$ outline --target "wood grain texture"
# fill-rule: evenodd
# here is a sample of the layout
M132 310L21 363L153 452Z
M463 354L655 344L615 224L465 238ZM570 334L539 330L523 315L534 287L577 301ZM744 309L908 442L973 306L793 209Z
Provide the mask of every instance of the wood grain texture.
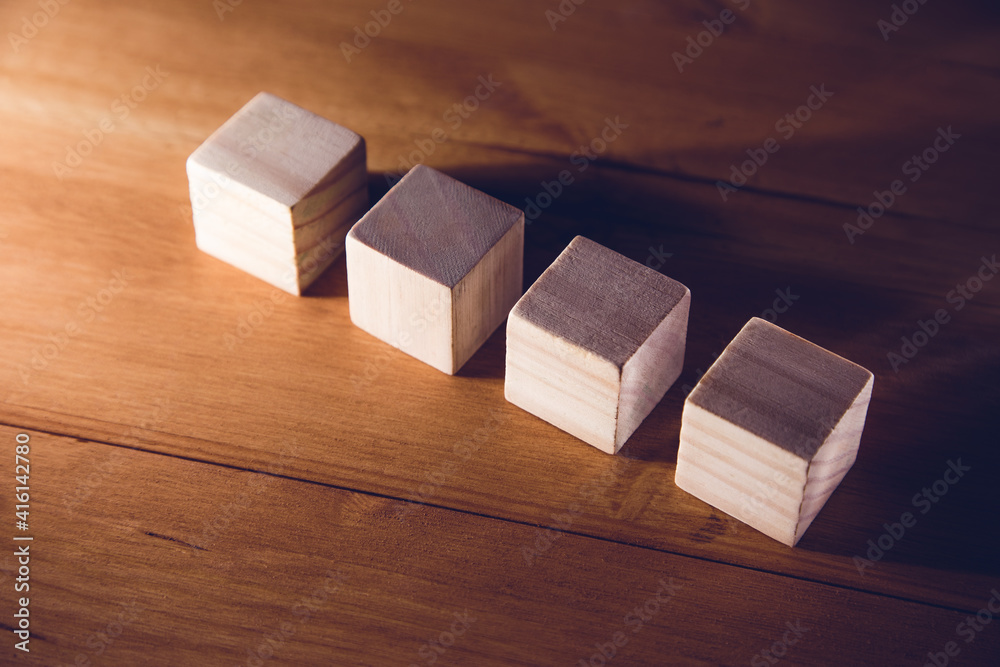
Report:
M361 329L450 375L458 371L505 319L522 292L524 213L431 168L419 164L397 183L347 234L347 260L351 320Z
M717 565L693 606L649 623L611 663L675 663L744 665L781 637L801 601L815 625L779 664L921 664L954 639L963 651L954 663L985 664L997 650L995 622L966 645L955 626L983 607L1000 580L1000 547L987 539L995 520L1000 421L1000 282L989 280L959 309L946 298L997 252L994 158L1000 145L997 8L974 0L927 4L886 42L874 24L890 10L857 0L826 4L757 0L683 73L670 59L721 10L687 0L584 3L553 31L539 2L413 2L349 63L338 48L381 7L359 0L244 3L221 15L205 0L149 4L110 0L66 3L36 36L15 48L8 39L40 10L36 0L0 2L0 371L0 422L146 451L152 462L142 475L116 474L97 523L48 511L35 519L54 550L44 575L74 582L64 589L39 588L39 639L72 648L56 660L65 663L122 610L107 592L140 584L157 609L134 654L115 660L131 641L125 634L94 664L196 663L200 651L243 650L247 630L259 643L322 578L341 532L319 487L387 501L383 509L403 525L377 533L364 523L371 589L392 592L325 607L337 620L267 664L326 664L325 654L360 664L427 664L416 652L474 599L495 611L495 633L470 657L458 645L438 663L574 663L610 639L626 613L654 592L659 573L693 575L699 563ZM617 456L608 457L503 400L504 333L493 335L455 377L444 376L351 325L345 262L339 259L297 300L196 250L184 163L190 152L262 89L361 133L367 140L372 202L383 196L390 178L420 161L520 209L567 173L575 180L543 211L527 215L524 285L529 285L579 234L689 285L694 293L684 371ZM877 376L858 460L795 549L789 549L680 490L673 481L684 396L749 319L773 308L780 289L777 324L872 370ZM191 585L195 562L169 540L150 552L104 539L118 520L141 516L152 534L199 538L212 510L238 500L259 518L238 520L218 570ZM948 125L962 137L861 236L849 242L843 229L903 172L901 166ZM288 442L299 448L280 473L295 492L245 500L211 470L266 470ZM103 460L101 450L39 467L39 482L71 495ZM782 145L740 191L723 202L715 183L771 135ZM896 373L886 358L942 307L952 319ZM834 95L787 142L774 125L823 83ZM972 469L924 514L912 501L959 460ZM919 522L869 567L855 563L905 511ZM515 525L546 551L524 570L522 553L500 561ZM616 119L627 127L584 165L582 152ZM288 533L265 529L264 516L284 510ZM488 99L465 102L490 75L499 83ZM438 127L448 134L432 153L416 154ZM468 518L442 530L439 510ZM160 85L132 93L159 66ZM134 564L128 583L117 579L122 563ZM309 582L285 598L286 581ZM388 649L417 637L406 655ZM49 647L28 658L49 665ZM650 634L662 621L679 634ZM96 134L106 118L115 132ZM648 635L657 655L640 648Z
M288 463L300 455L291 441L238 469L147 453L135 449L30 432L31 458L37 477L33 510L40 516L31 541L31 616L38 627L27 660L41 664L121 665L232 664L426 664L432 654L440 664L531 665L588 661L620 633L628 640L613 648L620 664L745 664L797 627L799 641L788 647L789 664L814 664L843 653L842 636L853 636L869 665L920 660L952 638L963 613L568 533L536 556L529 553L545 533L535 527L441 508L424 508L420 515L399 520L391 499L288 478ZM963 660L983 665L1000 645L997 635L985 635L961 650ZM0 556L1 603L10 609L16 558ZM720 641L718 621L742 628ZM21 431L0 426L0 438L9 442Z
M680 283L579 235L575 238L519 300L508 320L504 394L507 400L611 455L618 451L678 377L683 366L690 291Z
M359 135L269 93L259 93L199 146L186 161L198 248L294 295L300 295L340 253L346 233L368 207L365 142Z
M790 547L796 545L856 460L873 386L873 374L865 369L759 318L753 318L745 325L688 396L683 413L675 481L677 486Z

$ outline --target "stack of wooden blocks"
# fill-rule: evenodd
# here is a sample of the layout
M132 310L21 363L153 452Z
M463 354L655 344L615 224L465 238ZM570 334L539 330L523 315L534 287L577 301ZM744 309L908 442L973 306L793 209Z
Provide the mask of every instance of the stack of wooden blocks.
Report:
M678 378L683 366L691 293L684 285L583 237L576 237L522 297L524 213L426 166L416 166L368 212L365 142L359 135L276 97L262 92L213 134L187 161L197 243L202 250L294 294L300 294L346 247L350 316L359 328L447 374L455 374L507 318L505 398L512 403L610 455L618 452ZM756 317L744 327L687 398L683 411L675 480L679 487L791 547L796 544L856 459L874 379L869 371Z

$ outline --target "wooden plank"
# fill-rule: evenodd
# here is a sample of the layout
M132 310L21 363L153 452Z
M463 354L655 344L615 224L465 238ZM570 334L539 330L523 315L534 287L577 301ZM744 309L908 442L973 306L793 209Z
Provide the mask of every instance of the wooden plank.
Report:
M429 509L417 519L399 522L388 499L286 478L299 450L287 445L249 463L262 472L228 468L31 432L30 580L31 658L50 664L256 664L255 659L293 664L428 664L430 654L449 664L576 664L603 650L630 664L746 664L774 646L793 664L817 664L832 655L856 665L916 662L958 640L963 661L981 664L1000 647L1000 635L990 626L967 645L955 632L970 610L955 611L552 531L441 509ZM13 557L4 556L2 576L9 584L14 576ZM719 623L742 628L719 642ZM3 607L13 608L13 587L3 585ZM19 430L2 427L0 441L11 444ZM982 606L993 595L982 590ZM543 551L525 558L538 544Z
M107 115L110 101L131 89L149 64L160 63L170 76L110 139L120 148L119 136L161 114L186 137L203 137L232 113L233 106L264 88L286 97L295 92L302 105L342 122L370 139L387 134L389 141L372 144L372 168L395 171L439 127L448 131L448 139L567 156L594 140L609 115L631 126L602 157L710 183L730 178L731 170L772 137L783 146L750 180L751 189L841 203L854 210L899 178L909 187L892 208L911 217L936 216L973 225L989 225L991 182L984 169L1000 144L991 111L1000 94L995 75L994 26L985 22L958 48L947 35L981 10L972 1L926 8L887 44L874 25L884 11L859 1L837 4L837 16L817 19L788 0L758 1L685 72L678 72L671 58L717 14L692 1L668 7L638 1L579 11L553 32L541 8L525 0L470 12L453 0L429 10L410 7L350 63L337 45L355 38L354 28L371 20L371 6L345 2L343 11L330 12L320 3L301 2L283 9L243 6L220 22L216 12L198 1L140 10L122 2L106 2L89 9L63 7L61 26L52 25L3 63L11 72L36 72L32 85L2 84L3 109L21 116L38 112L57 121L72 142L54 134L30 152L22 167L52 174L52 163ZM951 126L963 138L914 183L903 171L904 164L933 144L938 128ZM807 101L811 86L824 84L835 94L790 138L775 126ZM492 74L502 85L455 129L443 118L447 111L476 93L480 77ZM144 37L149 26L157 26L162 43L184 43L190 48L168 51ZM608 45L583 69L576 54L598 42ZM106 34L121 39L123 58L104 56ZM281 59L258 46L289 41ZM90 166L110 160L110 140ZM398 68L399 61L419 61L420 67ZM762 71L782 71L782 77L760 77ZM11 5L12 24L18 24L17 5ZM74 91L69 99L58 95L68 86ZM25 1L20 13L38 11ZM321 81L306 73L322 70ZM241 75L254 70L252 82Z

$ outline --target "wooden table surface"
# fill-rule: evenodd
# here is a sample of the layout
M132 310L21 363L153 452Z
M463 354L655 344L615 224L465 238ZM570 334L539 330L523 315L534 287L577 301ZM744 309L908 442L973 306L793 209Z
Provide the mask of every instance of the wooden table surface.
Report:
M1000 414L1000 280L992 280L1000 247L996 206L1000 153L1000 26L995 3L964 1L885 3L772 0L412 2L9 0L0 5L0 440L4 457L2 586L3 663L50 665L545 665L1000 664L1000 577L997 502ZM693 291L686 362L681 377L616 458L606 455L503 401L504 333L498 331L456 377L446 376L369 336L350 324L343 257L301 298L291 297L196 250L184 159L224 120L263 89L359 132L367 139L372 201L387 191L387 175L421 161L521 208L538 201L526 233L525 286L579 233L681 281ZM726 344L752 316L762 316L875 372L874 392L857 463L796 548L787 548L680 491L673 482L683 397ZM19 433L29 437L30 511L27 531L15 527L15 450ZM860 207L869 207L899 180L888 211L852 233ZM717 185L754 154L765 161L738 190ZM22 597L29 597L30 653L15 649ZM574 178L553 200L543 196L564 169ZM30 551L27 577L15 550Z

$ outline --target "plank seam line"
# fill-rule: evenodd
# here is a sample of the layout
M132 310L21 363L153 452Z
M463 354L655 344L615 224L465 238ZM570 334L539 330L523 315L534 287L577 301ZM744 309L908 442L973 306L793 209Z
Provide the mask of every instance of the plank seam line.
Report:
M720 179L658 169L605 158L600 158L595 164L620 171L662 177L682 181L714 186ZM761 196L798 201L854 211L859 206L867 205L831 199L814 195L801 194L745 185L736 189ZM521 148L471 141L459 141L467 145L498 150L505 152L564 161L569 157L559 153L529 150ZM953 226L957 226L984 231L989 229L934 217L889 210L884 213L883 217L895 217L903 219L920 220Z
M25 429L40 433L125 449L238 471L255 473L286 480L412 504L533 528L549 528L544 525L523 520L500 517L479 512L432 503L420 503L382 493L262 471L244 467L147 449L139 447L63 434L36 428ZM772 570L649 546L637 544L577 531L553 529L559 532L583 538L681 557L816 584L938 609L966 614L975 614L976 610L964 609L865 589ZM148 535L198 548L177 539L157 534L145 533ZM25 428L0 421L0 425L15 428Z

